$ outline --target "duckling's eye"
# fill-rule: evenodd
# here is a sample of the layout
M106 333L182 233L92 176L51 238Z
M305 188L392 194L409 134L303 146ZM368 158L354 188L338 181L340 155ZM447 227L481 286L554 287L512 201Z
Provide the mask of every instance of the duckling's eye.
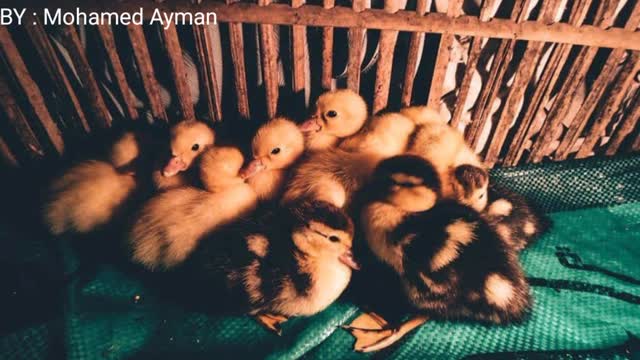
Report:
M275 147L277 148L272 149L271 154L276 155L280 153L281 149L279 147Z
M198 151L200 147L199 144L194 144L191 149L193 151Z
M482 193L479 197L478 199L483 199L485 195L485 193Z
M325 115L326 117L333 118L337 116L338 115L336 111L335 110L332 110L328 111Z
M340 238L339 237L335 235L332 235L328 237L329 240L333 242L339 242L340 240Z

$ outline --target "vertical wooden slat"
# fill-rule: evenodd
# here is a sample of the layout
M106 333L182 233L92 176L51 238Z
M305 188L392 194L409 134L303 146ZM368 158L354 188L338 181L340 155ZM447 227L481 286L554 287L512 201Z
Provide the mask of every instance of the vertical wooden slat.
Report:
M88 92L89 104L93 114L99 125L103 127L110 127L112 118L108 110L97 82L92 70L88 62L86 55L74 26L70 25L66 25L62 27L62 40L71 57L80 77L83 87Z
M394 56L394 52L399 32L394 30L382 30L380 35L379 46L379 53L374 90L373 113L376 113L386 107L388 103L389 92L391 77ZM384 8L386 12L393 13L397 12L400 8L399 0L385 0L385 4Z
M407 56L407 61L401 98L401 103L403 106L407 106L411 105L411 101L416 74L415 70L418 65L418 61L420 48L424 40L425 34L421 32L413 32L410 39L409 50ZM431 6L431 0L417 0L416 8L416 12L419 16L423 16Z
M8 122L15 131L20 139L26 151L30 158L36 159L45 155L43 148L40 142L37 138L32 128L12 93L7 79L0 72L0 106L6 115Z
M306 27L301 25L293 25L292 30L293 46L292 50L293 64L293 92L298 93L304 91L306 87L306 75L305 73L307 57ZM303 0L292 0L292 7L297 8L303 5L305 1Z
M108 60L115 78L118 89L123 100L124 101L126 114L130 119L137 119L139 115L135 106L136 100L129 86L125 77L125 73L117 51L116 43L112 29L110 25L101 24L96 26L106 52Z
M233 64L236 96L238 111L241 116L246 119L250 118L250 111L248 99L247 80L244 53L244 43L242 23L229 22L229 43L231 51L231 56ZM229 5L235 2L235 0L226 0L226 3Z
M631 145L630 150L634 152L639 151L640 151L640 132L638 132L635 139L634 140Z
M554 87L569 56L572 46L567 44L556 44L554 49L537 84L533 94L529 100L523 118L516 131L504 160L504 164L508 166L515 166L519 161L525 149L525 144L529 136L530 128L539 111L543 111L544 104L548 102L551 92ZM592 0L583 0L574 2L569 21L571 25L578 26L583 23L591 4Z
M156 118L168 121L168 120L160 95L159 85L156 79L149 52L143 30L141 25L136 25L132 24L127 26L129 36L138 70L140 74L152 115Z
M222 121L222 116L221 99L218 90L218 75L215 70L213 47L211 39L211 27L208 25L194 25L193 30L198 61L198 68L200 76L204 98L207 108L208 116L215 121Z
M506 99L505 104L490 138L489 145L484 161L486 165L492 167L497 161L512 123L517 116L518 106L525 106L523 98L527 86L533 77L542 54L544 42L529 42L515 75L514 81L510 88ZM540 17L541 21L548 24L554 20L554 16L557 11L561 1L557 0L549 0Z
M582 145L577 154L577 158L582 158L588 156L593 150L596 144L604 132L607 126L611 121L615 113L619 110L622 103L629 90L635 81L636 74L640 71L640 52L633 52L620 73L620 82L615 83L614 87L611 92L612 95L608 98L601 114L597 118L595 122L589 130Z
M15 44L12 39L7 27L0 25L0 48L5 59L13 71L18 82L25 93L26 98L33 110L38 120L42 125L50 140L58 153L63 153L64 149L64 143L59 129L53 120L45 104L42 94L40 90L30 75L22 58ZM1 79L6 88L5 91L10 93L6 79ZM14 99L13 104L16 104Z
M513 48L516 42L512 40L502 40L494 56L488 78L483 84L483 88L477 101L476 102L472 116L472 121L465 130L465 139L470 143L473 148L477 147L482 131L487 121L489 121L489 115L498 92L502 84L502 81L513 55ZM516 0L510 17L512 21L520 22L526 19L526 12L531 0Z
M262 62L262 76L265 88L266 97L267 113L269 118L274 117L277 111L278 96L279 90L279 82L278 84L279 74L277 61L278 51L278 46L275 38L274 25L268 24L259 24L260 34L260 43ZM258 0L258 5L263 6L269 5L272 0Z
M583 47L580 51L566 79L559 92L560 95L554 103L541 130L532 146L531 151L526 160L532 162L538 162L542 160L546 153L556 129L561 126L570 108L572 99L578 87L582 82L587 73L598 50L596 47ZM597 27L606 28L610 27L613 23L614 19L614 15L617 5L614 1L608 1L600 4L596 18Z
M181 114L183 120L193 120L195 117L193 105L189 88L187 81L187 76L184 67L184 62L181 48L175 24L172 22L163 27L163 35L166 52L168 57L177 95L177 98Z
M349 44L347 76L347 87L352 90L358 92L360 87L361 68L364 49L363 44L365 33L365 28L357 27L349 28L348 32L349 38ZM359 12L363 11L365 8L365 0L353 0L353 4L352 7L354 11Z
M322 31L323 46L322 51L322 72L321 85L323 89L328 91L332 89L333 69L333 51L334 31L333 27L324 27ZM335 0L323 0L323 7L326 9L332 9L335 5Z
M0 155L2 158L4 163L7 165L15 167L19 166L19 164L15 156L4 139L0 135Z
M606 148L605 154L611 156L617 153L621 145L628 135L631 134L638 124L640 119L640 91L637 92L635 101L630 108L632 112L626 116L618 126L615 131Z
M440 100L442 96L442 87L450 59L450 52L454 39L454 35L445 32L441 36L438 51L431 82L428 98L427 105L435 109L439 109L440 104ZM462 0L449 0L448 3L447 15L451 17L459 17L462 13Z
M23 26L32 41L38 54L42 60L55 88L56 93L66 100L62 101L66 115L79 121L80 125L85 132L89 132L90 128L84 112L74 90L54 49L49 40L48 36L43 27L38 17L29 14L29 21L32 25Z
M464 76L459 89L453 114L450 123L453 128L458 128L469 92L473 75L476 70L478 61L481 53L484 38L480 37L474 37L472 40ZM496 0L487 0L483 2L480 14L480 20L485 22L490 20L491 13L496 4Z

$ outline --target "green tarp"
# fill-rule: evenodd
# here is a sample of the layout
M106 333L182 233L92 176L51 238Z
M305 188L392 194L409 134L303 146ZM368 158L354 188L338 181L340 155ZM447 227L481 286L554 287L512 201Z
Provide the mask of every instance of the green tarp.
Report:
M492 174L494 180L534 199L550 212L554 223L552 231L522 253L521 260L532 285L534 304L532 314L523 324L501 327L469 323L429 322L391 348L375 354L360 354L350 350L354 339L338 326L347 323L360 313L355 305L342 300L316 316L292 319L286 323L281 337L269 333L248 317L213 315L187 308L155 291L142 274L120 265L105 263L86 268L82 266L83 260L65 241L56 239L33 239L10 230L0 230L0 236L9 246L1 258L9 286L3 288L9 325L0 325L0 359L69 358L73 359L184 358L264 358L355 359L378 357L402 359L423 358L629 358L640 357L640 197L640 156L615 159L597 159L496 170Z

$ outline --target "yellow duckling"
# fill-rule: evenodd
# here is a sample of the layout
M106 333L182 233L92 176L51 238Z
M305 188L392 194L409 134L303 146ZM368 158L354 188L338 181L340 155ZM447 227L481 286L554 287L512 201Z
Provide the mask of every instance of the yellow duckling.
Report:
M322 94L317 100L314 113L310 118L300 125L300 130L305 134L306 148L313 151L331 148L336 146L341 138L344 138L352 135L359 131L365 123L368 117L367 105L363 98L355 92L349 89L340 89Z
M218 227L250 213L257 206L257 197L255 191L238 175L244 160L240 150L230 147L214 147L205 152L202 157L200 166L202 182L208 191L201 190L193 187L183 187L166 191L153 198L145 205L137 216L129 236L133 261L153 270L170 268L181 263L196 246L201 238Z
M288 168L292 166L304 152L304 137L294 122L285 118L275 118L260 127L253 138L252 144L253 160L241 170L241 175L254 190L261 201L273 200L280 196L288 173Z
M192 167L195 160L208 148L214 145L215 139L215 133L209 126L202 122L193 120L189 120L180 122L171 128L170 132L169 157L152 174L152 179L157 190L163 191L192 184L195 176L186 172Z
M374 116L369 123L360 132L341 141L339 145L340 148L350 152L368 152L376 154L382 158L386 158L406 152L410 138L416 127L416 123L410 118L398 113L387 113L382 115Z

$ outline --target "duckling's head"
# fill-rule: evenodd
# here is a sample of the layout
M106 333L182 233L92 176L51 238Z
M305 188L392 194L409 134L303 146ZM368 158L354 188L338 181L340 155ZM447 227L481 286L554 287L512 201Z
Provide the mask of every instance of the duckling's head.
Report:
M301 131L293 121L285 118L276 118L271 120L259 128L252 141L253 160L242 170L241 177L248 178L264 170L277 170L286 169L294 163L304 151L304 138Z
M292 238L296 247L306 255L319 260L325 259L331 261L338 260L348 267L358 270L359 266L354 260L351 250L354 233L354 225L344 210L327 202L319 201L312 201L294 205L290 210L292 217Z
M486 207L488 200L488 194L489 176L486 170L477 166L465 164L455 168L454 173L456 181L456 193L460 202L473 208L478 211L482 211Z
M188 169L196 158L207 148L213 145L215 141L215 134L213 130L203 122L192 120L187 120L179 123L173 126L170 132L170 157L162 169L162 175L168 177L173 176L180 172Z
M244 157L239 149L232 147L212 147L203 153L200 163L200 177L203 183L208 190L213 191L217 190L217 188L242 181L238 175L244 161Z
M299 126L303 133L322 133L339 138L343 138L354 134L362 128L368 117L368 112L366 103L360 95L349 89L340 89L322 94L318 99L315 106L316 110L309 119Z
M440 197L441 191L441 186L438 174L434 168L428 161L421 157L413 155L398 155L382 161L377 167L373 175L371 193L380 200L391 204L405 211L412 212L425 211L431 209Z

